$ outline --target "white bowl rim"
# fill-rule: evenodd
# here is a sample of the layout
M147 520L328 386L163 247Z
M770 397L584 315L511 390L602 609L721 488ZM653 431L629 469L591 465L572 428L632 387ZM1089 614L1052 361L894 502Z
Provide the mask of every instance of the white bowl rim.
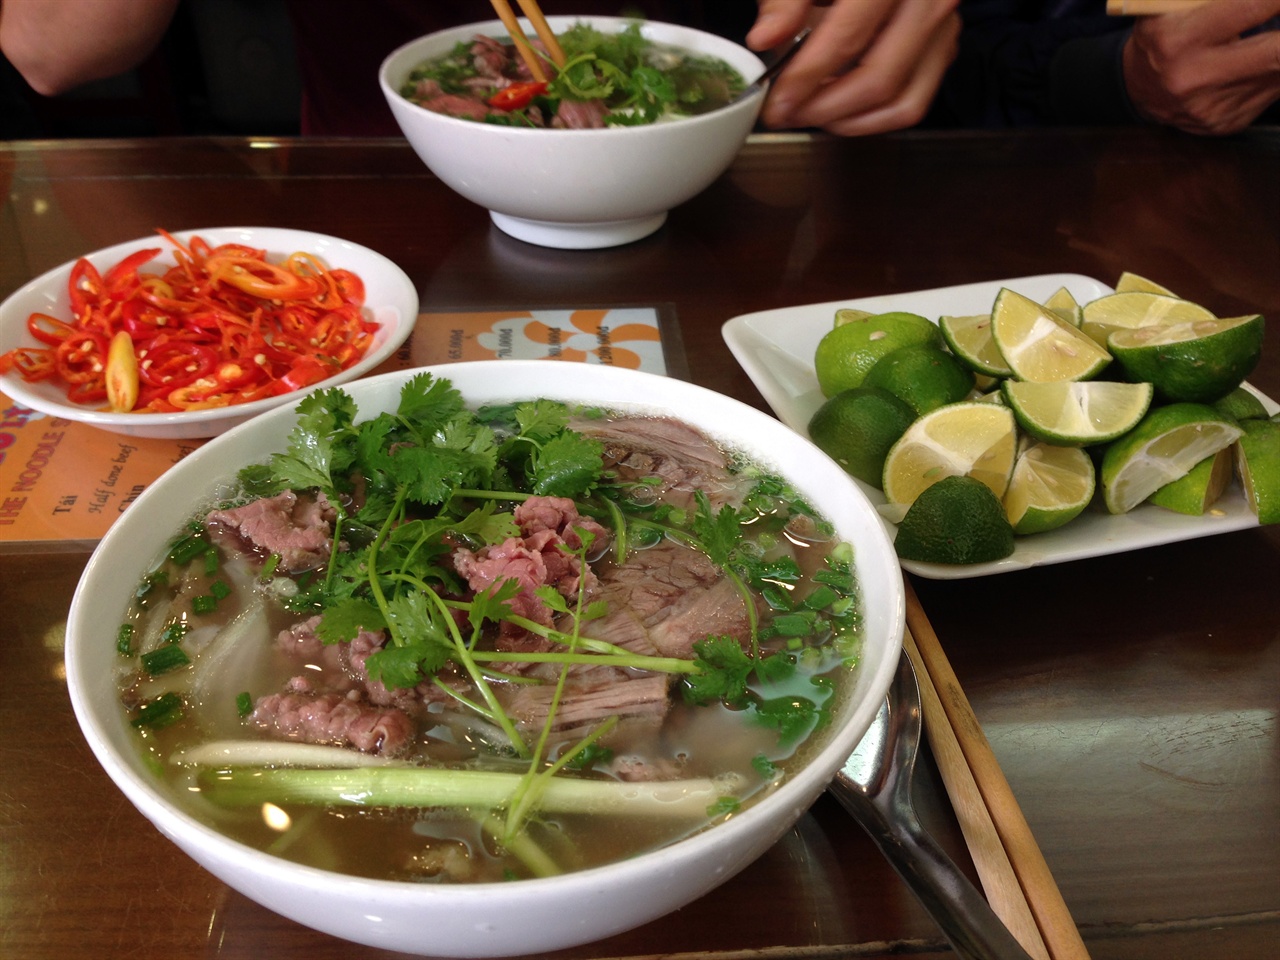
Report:
M246 243L255 236L283 246L287 241L293 250L306 249L305 244L331 244L368 258L390 273L396 288L397 302L365 304L366 313L390 307L398 310L395 324L381 340L377 339L357 364L304 390L232 406L190 411L158 413L115 413L59 402L34 391L14 372L0 374L0 386L11 399L42 413L111 430L120 429L133 435L200 438L211 436L210 426L226 421L238 422L299 399L307 389L340 385L362 376L392 356L412 332L420 306L416 288L405 272L386 255L343 238L304 229L257 226L219 226L171 231L170 235L184 243L194 237L220 237L233 234ZM56 284L60 286L80 259L113 263L127 253L154 244L163 247L158 263L170 252L168 242L159 233L111 245L72 259L50 269L22 285L0 303L0 316L15 301L37 293Z

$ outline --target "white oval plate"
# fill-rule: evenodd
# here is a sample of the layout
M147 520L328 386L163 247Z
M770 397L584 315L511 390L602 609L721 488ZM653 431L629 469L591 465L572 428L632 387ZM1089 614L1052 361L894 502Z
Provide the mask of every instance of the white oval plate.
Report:
M721 332L729 348L780 420L806 437L808 422L824 400L814 373L813 358L818 342L832 326L837 308L855 308L875 313L899 310L920 314L936 322L940 315L969 315L989 311L1001 287L1008 287L1040 302L1064 285L1081 304L1114 290L1098 280L1078 274L1049 274L843 301L837 301L764 311L735 317L724 324ZM1018 538L1011 556L991 563L952 565L902 561L903 568L930 579L960 579L1007 572L1026 568L1128 551L1258 526L1257 516L1250 509L1238 482L1234 481L1209 515L1191 517L1148 504L1118 516L1091 508L1070 524L1051 532ZM857 481L875 505L887 502L881 491ZM1280 408L1274 401L1253 389L1272 415ZM881 518L892 537L896 526Z
M361 362L307 390L348 382L369 372L393 354L413 330L419 303L416 289L405 273L384 255L345 240L303 230L262 227L221 227L176 232L172 236L184 242L197 235L213 246L225 243L239 243L264 250L273 262L299 250L319 256L329 267L348 269L361 277L366 288L365 313L380 325L372 345ZM131 436L166 439L211 438L267 410L297 401L301 391L225 408L169 413L117 413L69 402L63 389L53 382L27 383L18 373L0 374L0 389L14 401L40 412ZM67 283L75 263L74 259L30 281L0 304L0 354L19 346L40 346L26 331L27 318L35 311L70 320ZM137 250L156 246L166 249L147 270L174 264L170 245L158 234L101 249L85 257L101 272Z

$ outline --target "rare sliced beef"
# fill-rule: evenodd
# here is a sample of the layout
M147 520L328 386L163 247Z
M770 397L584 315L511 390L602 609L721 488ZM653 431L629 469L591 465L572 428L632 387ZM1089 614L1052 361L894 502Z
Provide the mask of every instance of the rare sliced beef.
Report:
M705 492L713 508L735 501L735 485L728 471L728 461L723 451L704 434L691 426L670 418L627 417L615 419L577 419L572 424L574 429L603 442L605 467L616 472L622 480L656 480L655 499L687 509L693 508L695 491L701 490Z
M286 692L260 697L250 716L251 722L277 739L293 739L305 742L355 748L367 753L390 756L400 753L413 741L414 723L403 711L380 707L337 693L316 694L297 692Z
M670 675L650 674L628 677L621 674L601 682L570 682L561 695L552 725L552 732L561 736L578 736L612 717L630 721L639 719L659 721L665 716L670 706L669 690L671 682ZM540 730L545 722L556 689L551 683L537 686L515 685L504 694L504 706L521 727L528 730Z
M228 538L244 548L253 550L263 555L279 554L281 568L294 573L314 569L324 565L328 560L331 546L332 524L336 514L323 494L300 496L292 491L285 491L273 497L259 499L239 507L212 511L206 516L205 523L214 539Z

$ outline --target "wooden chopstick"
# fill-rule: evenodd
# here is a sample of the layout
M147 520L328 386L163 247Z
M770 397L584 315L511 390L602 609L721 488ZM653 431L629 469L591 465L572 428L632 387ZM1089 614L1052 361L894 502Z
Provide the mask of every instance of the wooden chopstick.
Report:
M533 26L538 36L554 62L558 68L564 68L566 61L566 57L554 33L551 29L536 0L518 0L520 7Z
M492 6L506 28L512 40L535 80L539 82L545 83L547 78L537 53L526 38L515 14L507 0L491 0Z
M1051 960L1089 960L1088 951L1010 787L909 580L905 580L907 626L920 661L917 667L923 695L927 685L945 714L947 726L953 731L964 759L1006 853Z
M1188 10L1202 5L1210 0L1107 0L1106 14L1116 16L1146 16L1157 15Z
M925 732L977 872L984 893L993 910L1028 954L1037 960L1051 960L1033 914L972 773L967 764L960 745L909 629L904 636L904 647L915 668L920 691Z

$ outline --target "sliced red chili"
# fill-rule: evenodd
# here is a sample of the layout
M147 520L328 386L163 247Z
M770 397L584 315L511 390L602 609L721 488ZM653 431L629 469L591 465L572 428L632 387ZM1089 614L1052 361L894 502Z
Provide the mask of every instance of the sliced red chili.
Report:
M174 388L187 385L210 374L218 362L218 353L210 347L188 341L172 339L161 342L154 342L140 352L139 375L142 381L152 386Z
M32 313L28 319L27 324L28 332L36 339L51 346L56 346L76 332L76 328L72 325L43 313Z
M545 92L548 86L546 82L531 81L510 84L489 97L487 101L488 105L498 110L511 111L521 109L529 105L535 97Z

